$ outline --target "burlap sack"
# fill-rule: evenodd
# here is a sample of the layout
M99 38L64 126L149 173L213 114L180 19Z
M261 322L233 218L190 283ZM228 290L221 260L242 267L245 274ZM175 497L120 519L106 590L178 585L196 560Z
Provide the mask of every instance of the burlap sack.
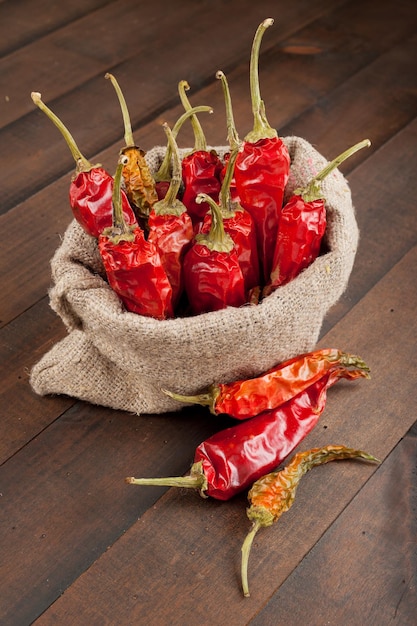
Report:
M214 382L224 382L257 375L285 359L313 349L317 341L324 316L345 290L354 260L358 241L358 231L348 183L337 169L322 184L327 203L327 220L326 244L328 250L294 280L278 289L259 304L227 309L198 316L161 321L126 312L107 283L95 240L86 234L74 220L68 228L61 245L51 261L53 285L49 293L51 306L62 319L68 330L68 336L55 345L32 369L30 383L38 394L65 394L97 404L141 414L161 413L180 409L182 405L161 393L161 387L184 394L197 394ZM295 188L305 185L327 162L307 141L296 137L283 138L291 155L291 171L286 193L287 198ZM155 148L146 154L152 171L158 167L163 154L163 148Z

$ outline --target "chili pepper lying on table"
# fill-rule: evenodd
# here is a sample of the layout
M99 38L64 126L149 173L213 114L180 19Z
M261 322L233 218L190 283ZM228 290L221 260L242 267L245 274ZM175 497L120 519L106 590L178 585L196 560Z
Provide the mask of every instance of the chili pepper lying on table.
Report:
M173 156L173 168L171 181L165 198L156 202L150 212L148 220L148 226L149 230L148 241L154 244L158 252L172 289L172 304L175 310L183 290L183 272L182 267L184 255L194 236L193 224L184 204L176 197L181 183L181 161L177 145L170 129L166 123L164 126Z
M354 380L367 375L361 368L351 370L340 364L335 364L333 368L327 372L318 380L296 396L279 407L262 413L253 418L221 431L208 438L197 447L189 476L162 478L126 478L126 483L138 485L152 485L182 487L197 489L203 497L210 496L219 500L228 500L251 485L262 476L276 468L316 425L325 407L327 396L327 389L341 379Z
M219 72L215 75L221 80L225 97L228 135L231 149L225 169L218 202L221 211L225 232L229 234L233 241L245 283L246 295L246 301L253 300L252 295L254 289L259 287L260 283L259 263L255 225L252 216L236 200L232 200L230 188L233 178L235 163L240 143L237 134L234 123L230 94L226 77L223 72ZM210 210L205 216L200 231L202 233L206 233L210 230L212 218Z
M265 411L276 408L308 387L337 365L359 369L363 372L363 377L369 377L369 369L360 357L346 353L336 349L320 349L312 352L297 356L279 364L258 377L240 380L224 384L214 384L204 393L192 396L186 396L163 390L167 395L179 401L207 406L213 414L226 414L236 419L247 419Z
M159 201L164 198L168 190L170 183L172 174L171 171L171 167L172 153L169 141L168 141L165 154L160 166L154 176L155 184ZM202 106L193 107L183 113L175 123L171 131L174 139L176 140L178 134L186 120L195 115L201 112L213 113L213 109L208 106L200 105Z
M110 80L117 94L121 109L124 123L125 133L124 135L125 145L119 153L125 155L129 158L123 168L123 177L127 196L131 204L134 208L138 219L143 221L143 225L145 228L147 218L152 207L158 199L154 180L145 158L145 152L136 145L133 136L130 118L126 102L122 91L115 77L111 73L106 73L105 78Z
M183 266L184 286L192 313L196 315L222 309L228 306L239 307L246 303L246 293L244 279L233 240L224 228L220 208L214 200L206 194L199 194L195 201L209 203L212 219L209 232L196 235L194 242L189 250L185 254Z
M246 136L237 158L234 175L237 193L239 197L241 205L250 212L256 224L259 256L264 284L268 283L272 265L284 192L289 176L290 158L287 148L278 135L277 131L270 126L266 118L264 104L260 97L258 64L260 43L265 30L273 23L273 19L267 19L261 23L256 32L252 48L250 66L250 77L251 95L254 124L253 130Z
M40 92L32 92L31 96L33 101L47 116L55 125L63 136L76 163L76 170L70 184L69 195L70 205L74 217L86 232L94 238L98 238L104 228L111 227L113 218L112 198L114 179L101 165L93 165L83 156L70 132L56 115L43 103ZM124 219L130 225L136 224L136 218L125 193L121 191L121 200Z
M253 523L252 529L248 534L242 547L242 561L241 572L243 592L245 597L250 596L247 576L249 553L256 532L262 527L268 527L278 520L281 515L290 508L294 501L298 485L303 475L313 467L336 460L351 459L355 458L364 460L369 462L380 463L378 459L362 450L358 450L339 445L329 445L322 448L315 448L296 454L288 465L282 470L273 472L261 478L254 483L248 495L250 506L247 510L247 516Z
M322 240L326 230L326 211L325 200L321 188L321 182L336 168L344 161L362 148L370 146L370 141L366 139L356 144L341 154L323 168L308 184L304 189L297 189L282 209L270 280L263 292L264 296L268 295L279 286L285 284L297 276L301 271L309 266L319 254Z
M197 202L197 197L200 193L204 193L208 195L217 202L221 186L219 178L223 165L215 150L208 150L205 136L197 117L193 116L191 120L193 128L195 140L195 144L193 150L182 159L182 176L184 187L184 191L182 199L192 219L196 230L209 208L206 202ZM180 81L178 87L180 98L185 110L191 110L191 105L185 92L190 88L186 81Z
M172 289L156 248L152 242L146 240L143 231L137 224L133 226L129 225L124 221L121 209L121 186L122 170L129 158L121 154L116 171L113 195L113 206L114 212L113 225L103 231L98 240L98 246L110 286L119 297L128 311L160 319L165 319L173 316L172 297Z

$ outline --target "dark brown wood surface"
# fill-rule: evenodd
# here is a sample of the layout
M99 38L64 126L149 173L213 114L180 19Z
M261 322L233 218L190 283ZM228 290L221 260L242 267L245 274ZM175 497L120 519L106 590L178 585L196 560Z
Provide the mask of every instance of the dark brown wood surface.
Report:
M413 1L331 0L213 0L93 1L58 3L47 0L0 1L0 169L1 173L0 320L0 625L180 625L322 626L326 624L415 625L417 617L417 543L416 442L417 180L415 162L417 146L417 15ZM174 123L182 109L176 92L178 80L188 79L192 104L210 104L216 113L204 118L204 129L211 145L226 144L222 93L214 72L223 68L229 80L239 134L243 137L253 125L248 92L248 58L256 25L270 15L276 22L264 38L261 57L261 86L269 120L282 136L301 135L329 159L366 136L373 144L340 167L350 183L360 231L360 243L348 288L326 317L318 345L359 353L372 368L372 380L332 388L323 418L298 449L338 442L368 450L382 460L380 467L345 461L318 468L303 478L293 507L273 527L257 533L249 564L250 598L242 598L239 575L241 545L250 525L245 513L246 493L224 504L189 491L124 485L125 475L167 476L187 473L197 443L230 422L193 407L176 414L136 416L64 397L38 397L29 386L29 370L67 331L49 306L50 260L71 218L67 195L74 162L59 133L31 101L30 92L36 90L71 129L86 156L113 169L124 138L118 102L104 75L107 70L117 75L129 105L136 139L145 150L165 142L160 122ZM192 145L192 131L184 127L182 145Z

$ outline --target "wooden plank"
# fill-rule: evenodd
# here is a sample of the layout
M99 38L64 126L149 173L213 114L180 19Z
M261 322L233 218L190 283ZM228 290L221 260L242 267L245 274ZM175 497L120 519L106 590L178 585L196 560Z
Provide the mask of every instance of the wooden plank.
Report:
M90 624L112 623L183 624L191 614L194 621L204 623L205 615L216 615L221 605L223 622L241 625L253 617L339 515L376 469L359 463L333 463L311 474L295 508L282 518L279 528L260 534L254 546L250 567L252 598L248 601L242 598L239 586L239 548L250 525L245 517L245 501L243 496L226 503L200 500L199 496L172 489L153 506L38 619L37 624L44 625L82 619ZM417 368L414 357L416 290L412 289L417 263L417 246L408 254L374 288L323 340L323 344L340 346L362 355L373 368L373 379L352 385L341 383L329 392L328 405L320 425L303 441L302 449L330 443L341 443L366 449L384 460L415 420L415 379ZM161 452L157 452L158 436L150 436L153 460L148 458L141 444L143 433L128 426L130 435L116 434L118 455L116 460L109 461L109 440L98 433L101 449L101 462L94 475L87 473L77 491L79 500L84 501L88 494L101 494L90 507L90 517L103 498L103 491L110 490L113 498L120 498L110 514L123 519L127 514L124 507L147 497L147 488L127 487L129 494L122 488L120 469L104 465L123 459L123 470L129 475L158 475ZM69 515L65 510L66 502L60 500L59 512L51 512L50 527L61 526ZM26 560L26 579L16 583L40 592L41 582L33 580L33 569ZM49 558L62 563L60 554L69 552L63 539ZM71 553L83 552L88 543L81 532L80 540L84 547L77 546L75 537L71 536ZM32 496L38 501L35 510L43 511L44 490ZM6 563L11 562L10 551L16 550L9 540L3 553ZM177 453L164 467L168 471L181 462ZM50 567L54 567L54 583L59 586L55 566L44 561L43 578ZM40 520L33 519L30 536L38 536ZM85 455L75 445L77 463L82 463ZM119 422L123 430L126 423L136 425L138 417ZM90 467L94 467L95 453L89 448ZM71 517L77 527L84 524L81 518ZM15 465L8 463L6 469L8 478ZM172 429L170 418L166 415L164 425ZM332 507L324 507L319 503L332 501ZM11 507L8 518L13 519L12 512L20 503ZM61 445L66 445L59 424ZM44 476L45 483L52 484L51 476ZM66 464L66 470L73 468L74 460ZM103 465L107 467L105 478L100 472ZM404 375L403 363L407 363L407 376ZM27 484L21 474L19 484ZM191 414L188 428L194 424ZM45 471L44 461L38 465ZM30 470L36 474L36 464Z
M73 0L69 3L58 3L54 0L36 0L36 8L32 0L14 0L7 2L0 3L0 27L1 31L0 44L0 56L4 56L19 48L29 44L35 39L42 37L62 26L83 16L107 4L113 0Z
M415 460L417 456L417 429L415 425L404 439L400 441L381 467L370 479L361 491L281 587L255 619L250 622L251 626L275 626L279 615L279 623L297 625L308 624L312 626L324 624L381 624L396 623L405 626L415 626L417 611L417 572L416 567L417 551L415 539L417 532L417 518L414 513L417 507L417 494L415 484Z
M138 417L98 407L78 403L45 431L0 468L0 487L2 507L2 531L0 535L2 598L0 605L0 623L5 624L29 624L51 604L78 575L84 571L160 497L161 489L151 490L139 501L124 484L125 473L134 465L149 475L153 472L182 474L189 468L195 446L221 423L205 412L195 410L155 417Z

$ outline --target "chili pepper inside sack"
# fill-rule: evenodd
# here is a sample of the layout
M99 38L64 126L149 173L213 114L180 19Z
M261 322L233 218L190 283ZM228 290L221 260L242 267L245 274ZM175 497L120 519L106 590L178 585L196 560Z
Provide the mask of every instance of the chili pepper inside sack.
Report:
M158 320L126 311L117 296L107 284L96 241L74 220L69 226L51 262L53 284L49 292L51 308L62 318L69 334L47 352L31 371L30 382L35 392L42 395L64 394L96 404L139 414L160 413L179 410L183 405L162 392L163 388L185 395L197 394L213 383L227 382L259 375L280 362L313 349L318 339L323 320L330 307L335 304L346 288L355 257L359 236L348 182L337 169L323 183L322 187L326 201L327 225L324 251L312 264L293 280L279 288L256 305L249 305L181 318ZM306 140L295 137L283 138L291 157L291 167L284 200L289 198L295 189L302 187L328 163ZM157 172L166 148L155 147L146 156L151 172ZM227 147L215 147L221 157L227 151Z

